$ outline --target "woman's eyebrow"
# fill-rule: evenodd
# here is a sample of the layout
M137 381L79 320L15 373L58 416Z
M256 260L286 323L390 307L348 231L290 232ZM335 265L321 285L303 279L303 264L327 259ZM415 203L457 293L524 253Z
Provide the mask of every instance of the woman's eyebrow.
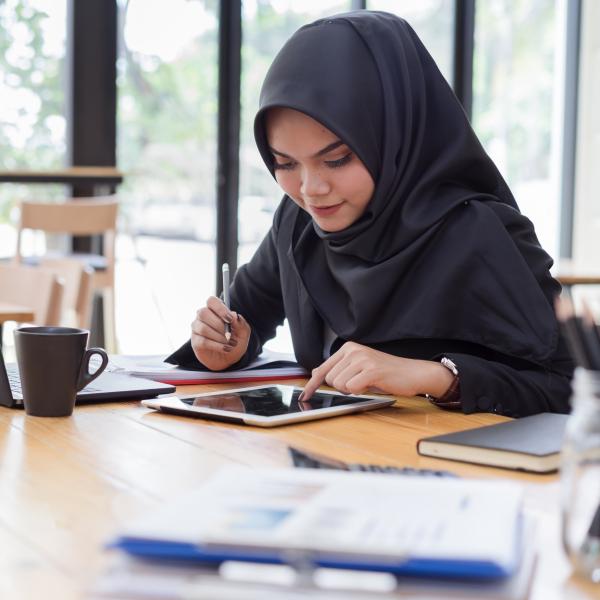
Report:
M319 151L314 155L317 156L321 156L328 153L342 145L344 144L341 140L337 140L337 141L330 144Z
M328 145L314 154L315 157L322 156L345 144L340 140L338 140ZM279 151L271 147L268 148L272 153L285 158L291 159L292 157L289 155Z
M285 158L292 158L292 157L271 147L269 147L270 152L277 155L281 156Z

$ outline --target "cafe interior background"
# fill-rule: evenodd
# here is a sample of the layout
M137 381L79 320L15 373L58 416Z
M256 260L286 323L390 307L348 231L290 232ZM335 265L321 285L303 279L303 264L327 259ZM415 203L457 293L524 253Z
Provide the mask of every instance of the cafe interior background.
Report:
M239 265L248 260L268 229L281 194L263 164L253 141L252 126L260 85L272 58L287 38L300 26L322 16L363 8L390 11L407 19L418 33L463 103L478 136L508 181L523 212L533 221L541 243L560 265L570 262L593 273L600 270L600 201L597 183L600 147L600 31L600 3L593 0L249 0L221 3L216 0L1 0L0 11L0 172L53 171L75 165L90 165L96 147L101 147L99 166L115 166L124 177L115 190L120 202L116 251L116 350L130 354L166 354L186 340L195 311L217 290L218 266L225 252ZM15 253L19 200L60 201L72 196L71 186L57 183L17 183L4 179L0 185L0 260L9 262ZM70 245L69 238L45 239L33 233L23 238L24 251L37 254ZM292 348L285 324L268 347L285 352ZM112 71L116 76L86 105L86 86L103 84ZM11 326L4 327L5 354L14 352ZM586 295L598 310L599 287L586 286ZM88 158L73 145L77 135L88 144ZM229 152L226 164L219 164L222 151ZM223 195L221 178L230 185Z

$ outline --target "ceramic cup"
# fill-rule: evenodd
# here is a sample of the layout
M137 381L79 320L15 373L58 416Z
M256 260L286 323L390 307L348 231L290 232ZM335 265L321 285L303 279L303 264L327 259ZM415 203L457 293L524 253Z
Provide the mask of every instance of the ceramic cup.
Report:
M101 374L108 364L108 356L104 349L98 348L86 349L89 332L82 329L63 327L22 327L14 331L16 351L25 411L29 415L51 417L68 416L72 414L75 403L77 392L87 385ZM90 374L90 359L95 355L99 355L101 359L100 367Z

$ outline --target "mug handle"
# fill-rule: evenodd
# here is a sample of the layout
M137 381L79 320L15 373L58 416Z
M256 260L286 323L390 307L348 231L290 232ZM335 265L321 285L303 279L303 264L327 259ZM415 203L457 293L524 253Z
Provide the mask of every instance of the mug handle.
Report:
M100 375L104 371L108 364L109 360L108 356L105 350L101 348L92 348L86 350L83 356L78 378L77 387L77 391L81 390ZM102 361L98 369L93 373L89 373L89 366L91 358L96 354L101 357Z

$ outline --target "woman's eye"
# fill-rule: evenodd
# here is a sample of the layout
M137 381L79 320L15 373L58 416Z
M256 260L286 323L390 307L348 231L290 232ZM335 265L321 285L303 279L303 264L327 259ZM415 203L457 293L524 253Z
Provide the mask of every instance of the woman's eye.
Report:
M341 158L336 160L326 161L325 162L326 165L331 168L338 168L343 166L347 164L351 161L352 157L353 156L351 152Z
M295 166L295 162L279 163L275 161L274 160L273 166L274 170L292 170Z

